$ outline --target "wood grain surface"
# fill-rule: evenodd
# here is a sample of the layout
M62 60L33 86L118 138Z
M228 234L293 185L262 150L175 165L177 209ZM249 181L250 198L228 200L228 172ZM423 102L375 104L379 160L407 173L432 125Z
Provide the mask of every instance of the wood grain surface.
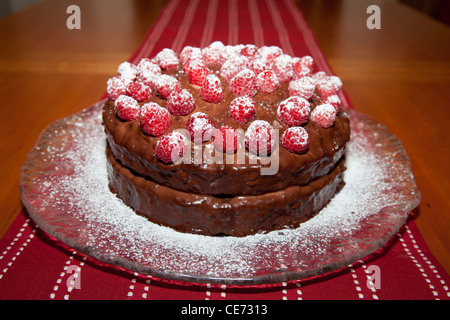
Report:
M298 0L297 4L315 35L334 72L342 78L346 90L355 108L384 124L402 141L411 159L412 166L422 197L422 203L412 214L431 252L450 273L450 168L450 135L447 128L450 118L450 29L446 25L402 4L389 0L378 1L328 0ZM111 0L82 1L46 0L0 20L0 85L1 109L0 126L0 182L0 237L4 234L22 208L19 186L19 170L27 154L34 144L39 133L52 122L94 104L104 93L106 80L116 72L118 64L127 59L138 47L166 1L126 0ZM81 30L69 30L66 26L66 7L76 3L82 10ZM381 14L381 29L369 30L365 24L369 16L365 11L370 4L378 4Z

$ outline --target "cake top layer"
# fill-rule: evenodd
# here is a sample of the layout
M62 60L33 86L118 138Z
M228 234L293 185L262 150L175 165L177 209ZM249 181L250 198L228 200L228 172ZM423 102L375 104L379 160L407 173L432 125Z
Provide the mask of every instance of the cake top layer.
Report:
M256 195L283 189L295 185L305 185L329 173L344 157L346 144L350 138L350 128L349 119L341 108L339 94L342 84L339 78L316 70L312 57L291 57L285 54L277 47L267 47L257 48L252 45L227 46L216 42L205 48L185 47L179 55L165 48L152 59L143 59L136 64L125 62L118 67L118 74L107 81L109 98L104 105L103 118L108 144L116 159L139 176L180 191L221 196Z
M284 53L279 47L271 46L257 47L251 44L231 46L225 45L220 42L215 42L204 48L186 46L179 55L170 49L163 49L152 59L144 58L136 65L124 61L118 68L118 75L108 79L107 90L109 98L114 101L114 106L118 116L122 121L131 121L138 120L143 133L152 137L164 137L165 143L156 144L156 155L160 161L168 164L179 161L187 152L189 139L196 144L212 142L217 151L229 154L237 153L237 139L242 138L246 149L256 156L268 156L279 145L292 153L301 154L309 151L309 135L307 131L299 129L310 121L325 129L332 127L340 108L339 93L343 85L338 77L327 75L323 71L314 72L314 60L310 56L292 57ZM184 127L180 125L176 129L183 137L173 133L173 122L175 117L187 117ZM207 106L206 110L195 110L200 101ZM244 129L244 133L241 137L235 130ZM276 138L275 130L283 130ZM270 109L277 114L265 114ZM223 114L219 115L215 109L220 109Z

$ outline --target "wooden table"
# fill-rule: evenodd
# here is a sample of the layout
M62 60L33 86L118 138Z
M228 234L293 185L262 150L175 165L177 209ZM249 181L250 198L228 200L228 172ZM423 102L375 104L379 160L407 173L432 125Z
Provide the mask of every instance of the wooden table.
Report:
M450 185L450 135L447 128L450 118L450 28L412 9L390 0L333 1L301 0L298 4L336 74L342 78L346 90L355 108L383 123L403 142L410 157L422 198L420 206L412 213L432 253L450 273ZM106 80L115 73L119 63L129 58L143 40L144 36L166 1L128 0L65 1L59 0L48 0L0 20L0 94L1 100L0 179L1 183L0 202L0 237L4 234L22 208L19 189L19 170L28 152L32 148L39 133L51 122L74 113L96 102L104 94ZM66 27L67 7L76 3L81 9L81 30L70 30ZM368 30L366 8L372 4L377 4L381 11L381 29Z

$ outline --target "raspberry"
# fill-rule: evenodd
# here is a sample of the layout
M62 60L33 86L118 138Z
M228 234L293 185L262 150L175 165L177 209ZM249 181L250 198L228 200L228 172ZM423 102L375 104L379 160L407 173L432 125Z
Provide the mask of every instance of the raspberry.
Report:
M256 85L260 90L264 92L271 93L278 89L278 88L280 84L278 78L275 73L271 70L265 70L258 74L256 78Z
M297 96L305 99L308 100L313 96L315 88L315 81L310 77L303 77L298 79L294 80L289 83L289 87L288 89L291 96Z
M230 115L235 121L239 123L244 124L250 121L254 118L255 114L255 103L252 98L246 97L237 97L230 103L229 110Z
M115 104L115 109L119 118L125 121L131 121L135 120L139 117L139 113L140 107L137 101L133 98L125 95L120 95L115 101L114 106Z
M317 105L316 107L311 113L310 119L314 122L318 124L320 126L324 128L328 128L332 126L335 120L336 115L336 111L335 109L332 105L328 104Z
M282 54L275 59L272 68L276 74L280 82L290 81L293 78L294 74L293 70L292 59L289 55L285 54Z
M138 81L152 88L155 88L157 79L160 75L160 73L155 73L151 70L144 70L138 74L137 81Z
M194 85L202 86L203 83L206 77L210 72L206 65L201 61L194 61L191 63L189 63L187 74L188 72L189 82Z
M302 127L290 127L283 133L282 140L282 145L290 152L298 154L303 153L307 151L309 146L309 136L306 130Z
M272 64L266 59L264 58L256 58L250 62L249 68L257 75L258 75L262 72L271 69Z
M251 70L246 68L241 71L232 78L229 83L230 89L235 95L240 96L246 96L251 97L255 95L257 91L256 84L256 77L255 73Z
M181 91L181 85L179 81L175 78L171 76L164 74L160 75L159 75L155 82L155 84L156 90L159 96L163 99L167 99L168 96L173 92L177 92Z
M308 119L310 112L310 103L306 100L302 98L293 96L281 102L278 108L277 112L278 116L282 121L282 122L291 127L294 126L300 126L306 123Z
M119 76L116 76L109 79L108 78L107 85L107 93L110 99L115 100L121 95L126 95L126 89L129 82L130 81L126 79Z
M322 99L326 99L328 96L335 95L339 93L339 84L334 81L330 80L328 77L324 77L326 78L321 79L316 82L316 89L318 93Z
M341 104L341 100L339 96L337 95L330 95L332 96L328 96L323 102L325 104L329 104L333 106L335 109L337 114L339 112Z
M180 59L183 64L184 64L190 60L203 60L203 57L201 49L197 47L188 46L184 48L180 54Z
M275 140L275 132L273 128L267 121L261 120L254 120L250 125L247 130L245 134L245 144L247 149L252 153L258 155L265 156L269 154L274 149L276 141Z
M277 46L263 46L258 49L259 56L260 56L268 60L269 60L269 62L273 63L275 59L279 56L283 54L283 53L282 49Z
M220 65L221 63L221 52L219 48L211 47L207 47L202 50L203 59L207 65L213 66L214 65Z
M157 62L161 69L172 69L178 66L179 62L179 60L177 56L173 50L171 49L165 48L156 55L155 58L156 62Z
M341 90L343 86L343 84L340 78L336 76L330 76L329 75L328 80L332 82L337 86L338 90Z
M221 68L220 73L221 76L228 81L229 81L242 70L242 66L238 60L230 59L224 62Z
M249 45L245 45L243 49L240 52L241 55L248 57L252 59L257 55L257 51L258 49L255 45L251 44L247 44Z
M137 67L133 64L129 62L125 61L120 64L117 71L121 77L132 81L133 79L134 81L138 73L138 71Z
M166 107L172 115L179 116L183 116L187 115L192 112L195 108L195 102L193 97L189 91L184 89L179 92L175 92L170 95L167 99L167 103Z
M182 50L179 56L179 58L182 64L183 64L188 60L189 56L191 53L194 47L190 46L185 46Z
M142 105L140 113L140 124L143 131L145 133L155 137L163 135L169 127L171 123L171 116L168 110L164 108L153 102L149 102L149 103Z
M187 142L185 137L180 133L175 131L164 135L160 138L158 140L155 147L156 155L163 163L168 164L174 163L183 157L187 149Z
M139 72L139 74L150 72L155 74L159 74L161 73L161 69L158 64L157 64L153 62L149 59L148 58L145 58L141 59L137 66L137 68Z
M232 154L236 152L237 148L237 135L234 129L230 126L225 125L227 126L221 126L220 128L215 131L214 138L214 145L217 149L218 150L223 153L225 152L229 154Z
M205 79L203 83L200 91L200 95L202 99L208 102L216 103L220 102L223 98L224 96L223 91L220 80L217 76L213 74L209 74Z
M186 124L186 128L190 135L191 139L195 143L199 144L203 142L203 141L207 141L211 140L215 130L215 125L213 121L205 114L201 112L197 112L192 114L188 120Z
M311 76L316 82L327 77L326 73L323 71L319 71L315 73Z
M310 66L309 68L309 63L307 64L305 64L302 58L294 58L293 61L293 66L294 78L299 78L307 76L312 76L312 70Z
M302 64L310 68L311 69L315 68L314 67L315 62L313 58L311 56L307 55L301 58L302 60Z
M132 97L136 100L140 102L145 100L149 98L151 96L152 92L149 86L139 82L131 82L127 87L127 95L131 96Z

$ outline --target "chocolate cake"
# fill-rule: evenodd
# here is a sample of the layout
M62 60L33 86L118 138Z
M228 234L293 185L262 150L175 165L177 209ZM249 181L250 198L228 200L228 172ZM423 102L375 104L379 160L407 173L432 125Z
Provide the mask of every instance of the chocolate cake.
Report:
M185 47L179 55L170 49L164 49L152 59L143 58L137 65L125 61L119 66L117 75L108 80L107 91L109 97L103 107L103 122L107 138L106 152L110 189L130 207L153 222L184 232L215 236L219 235L242 236L279 229L296 227L319 212L342 187L345 168L345 148L350 136L349 119L341 108L339 94L342 84L338 77L316 70L311 56L291 57L275 46L258 47L251 45L230 46L215 42L205 48Z

